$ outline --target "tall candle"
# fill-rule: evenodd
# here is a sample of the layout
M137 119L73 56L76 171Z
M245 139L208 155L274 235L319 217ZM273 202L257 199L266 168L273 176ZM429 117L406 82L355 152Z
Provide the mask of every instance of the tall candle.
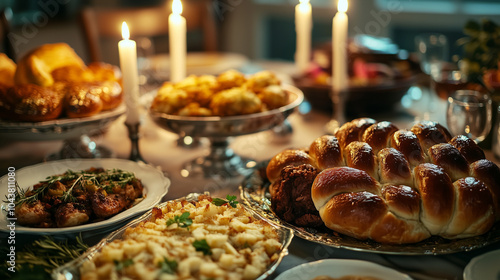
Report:
M172 5L172 12L169 16L169 33L170 55L170 60L171 82L177 82L183 80L186 76L186 57L187 53L186 42L186 19L181 16L182 10L182 4L180 0L173 0Z
M332 43L333 75L333 79L332 84L334 92L339 92L345 90L348 86L347 46L348 30L348 18L346 14L348 6L347 0L338 0L338 11L333 19L332 28L333 32L332 36L333 40Z
M310 60L311 44L312 17L312 9L309 0L300 0L300 2L295 8L295 19L296 41L296 45L295 62L297 70L299 74L305 72L309 65Z
M118 43L119 51L120 65L122 73L123 83L123 90L125 102L127 107L126 118L126 123L131 124L136 124L140 122L139 117L139 109L138 105L139 95L139 87L138 76L137 59L136 42L129 39L130 33L127 24L123 21L122 28L122 40Z

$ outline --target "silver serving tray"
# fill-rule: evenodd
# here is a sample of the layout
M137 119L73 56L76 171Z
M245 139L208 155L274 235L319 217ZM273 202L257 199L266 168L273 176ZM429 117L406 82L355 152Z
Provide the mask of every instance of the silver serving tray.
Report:
M91 259L107 244L117 239L120 239L127 228L136 226L140 223L150 218L152 214L152 210L150 210L140 217L132 221L123 227L113 232L94 246L88 249L84 254L70 262L63 265L53 270L51 275L54 280L75 280L80 279L80 268L84 262ZM277 226L271 223L268 223L275 228L278 233L280 241L282 245L278 258L274 262L270 264L267 270L256 279L261 280L265 279L273 273L283 259L288 253L288 247L292 240L294 235L292 230L287 228ZM191 201L197 201L201 194L197 193L192 193L185 197L162 203L155 207L162 208L168 203L174 201L180 201L184 200ZM267 221L256 213L244 206L248 210L257 218L265 221ZM204 194L209 195L209 192Z
M284 228L292 229L295 235L306 240L333 247L347 249L357 251L401 255L432 255L447 254L468 251L486 246L494 243L500 241L500 222L497 222L490 231L482 235L463 239L450 240L435 236L417 243L397 245L377 243L371 240L361 240L341 234L325 228L307 228L294 225L282 220L272 211L269 190L269 181L261 176L265 170L269 161L264 161L257 164L253 173L246 177L240 186L240 197L245 205L270 222L275 224Z
M0 138L5 139L30 141L34 140L41 141L56 140L60 140L79 137L83 134L94 134L107 127L115 120L126 112L126 106L123 104L114 109L108 111L104 111L92 116L80 118L61 118L49 121L35 122L18 122L3 120L0 119Z

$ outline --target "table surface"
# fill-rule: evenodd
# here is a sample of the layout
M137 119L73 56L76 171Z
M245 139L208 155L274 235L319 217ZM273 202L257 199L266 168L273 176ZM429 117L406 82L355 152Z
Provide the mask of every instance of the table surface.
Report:
M495 244L469 252L432 256L407 256L380 254L338 249L310 242L296 237L289 248L289 252L270 279L286 270L299 264L326 258L351 259L366 260L386 266L407 274L416 279L462 279L463 270L472 258L488 251L500 249L500 244ZM160 128L150 120L147 114L143 114L140 132L140 152L147 162L162 169L171 180L171 187L164 200L174 199L190 193L208 191L214 194L226 195L232 193L237 194L241 178L225 179L183 178L180 172L182 163L207 154L209 146L206 140L202 138L199 144L193 147L184 147L177 145L178 136ZM289 119L294 132L286 137L278 137L271 131L236 137L232 141L230 147L239 155L261 161L266 160L283 149L293 147L306 147L315 139L325 133L324 127L331 117L329 113L312 110L304 103ZM44 141L22 141L0 140L0 174L5 174L9 166L19 168L44 161L47 156L58 151L62 146L62 140ZM393 112L382 112L368 116L380 120L389 120L401 128L409 128L417 119L429 119L445 123L445 102L423 90L423 97L406 104L396 106ZM91 138L99 145L109 148L117 158L128 158L131 147L124 121L124 115L110 125L106 132ZM499 163L488 150L487 158ZM423 107L431 107L427 110L418 110Z

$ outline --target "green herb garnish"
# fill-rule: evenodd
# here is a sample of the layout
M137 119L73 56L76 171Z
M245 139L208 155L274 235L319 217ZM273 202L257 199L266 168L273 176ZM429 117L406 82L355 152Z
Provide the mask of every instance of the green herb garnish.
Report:
M133 265L131 264L135 264L134 263L133 259L125 259L127 260L120 261L114 260L116 270L121 270L127 267Z
M211 249L206 240L207 239L203 239L201 240L195 240L192 245L195 247L196 251L200 251L203 252L204 255L212 255L212 253Z
M169 226L175 223L179 225L178 226L182 228L187 228L189 231L189 226L192 225L193 220L189 218L190 214L189 212L185 212L180 215L181 216L178 215L174 216L173 220L171 217L168 221L167 219L167 226Z
M238 203L240 203L235 199L238 197L234 196L228 195L226 197L227 200L226 200L219 198L214 198L211 202L217 206L220 206L225 204L229 204L231 207L236 208Z
M33 274L33 276L49 278L52 270L78 257L88 249L88 245L83 242L81 236L77 236L75 242L69 242L68 239L61 241L56 241L51 237L47 235L31 243L27 244L23 249L19 248L16 254L16 276L26 274L26 275ZM2 271L7 271L6 262L3 262ZM29 279L34 279L31 275Z
M95 173L90 170L76 172L71 170L66 171L64 174L51 176L47 177L44 181L40 181L41 185L36 189L30 191L26 191L20 188L16 182L15 203L17 206L26 203L33 203L42 198L46 193L49 188L58 182L70 187L64 192L61 198L64 202L74 202L77 200L73 195L73 189L85 189L86 186L91 185L95 185L97 189L103 189L110 193L114 186L124 187L136 180L134 173L116 169L102 170L97 168Z
M165 256L163 261L159 263L159 266L161 270L161 273L174 274L177 270L178 263L174 260L170 261Z

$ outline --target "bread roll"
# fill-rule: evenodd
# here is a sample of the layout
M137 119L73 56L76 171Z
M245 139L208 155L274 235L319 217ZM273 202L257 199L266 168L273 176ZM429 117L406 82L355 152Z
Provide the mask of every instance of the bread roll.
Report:
M455 204L452 218L448 226L442 236L450 239L471 237L483 234L489 230L495 221L491 195L488 189L484 183L472 177L467 177L456 181L453 185L455 189Z
M460 152L460 151L450 144L446 143L442 143L434 145L430 148L428 153L431 162L443 168L453 182L468 175L468 164L466 160Z
M451 180L444 170L444 169L434 164L429 163L425 163L416 167L414 171L415 181L415 185L419 192L421 197L421 210L420 219L429 232L434 235L438 235L444 232L452 216L455 203L455 199L454 188Z
M100 112L103 107L103 103L100 97L98 92L93 88L85 84L77 84L66 87L67 91L65 98L65 111L68 117L73 118L86 117L91 116Z
M376 179L380 178L378 172L377 160L375 154L371 146L364 142L355 141L346 146L344 153L345 161L347 166L365 171L371 176Z
M50 88L30 84L4 88L0 88L0 117L3 119L19 121L34 122L46 121L55 119L59 117L63 110L63 106L64 92L60 92Z
M325 135L320 137L313 141L309 148L309 155L314 158L317 164L318 168L323 169L344 165L344 161L343 157L342 150L336 137L329 135Z
M14 77L17 66L16 65L8 56L3 53L0 53L0 85L4 85L5 86L10 87L14 86Z
M447 130L436 122L428 121L423 121L414 125L411 130L418 138L422 148L426 153L429 148L436 144L445 143L451 140L451 136Z
M405 185L409 186L413 185L413 180L411 171L410 166L404 155L397 150L393 148L384 148L378 153L379 179L380 184L386 184L388 183L398 185Z
M84 69L86 65L70 46L64 43L57 43L55 44L45 44L33 50L21 58L18 63L15 75L15 83L19 85L29 84L33 84L41 86L50 86L55 82L51 74L56 69L68 66Z
M376 180L364 171L355 168L347 167L335 167L324 170L320 173L318 175L314 181L311 191L311 196L314 202L316 209L321 209L332 197L341 193L352 192L359 192L366 191L371 193L378 194L380 190L380 187Z
M361 141L364 131L371 125L376 123L375 119L367 118L359 118L347 123L343 124L336 133L335 135L337 138L341 147L343 149L349 144L354 141Z
M466 136L462 135L457 135L449 141L450 144L457 148L467 161L470 164L481 159L486 159L485 154L483 150L471 139Z
M317 166L314 161L304 150L299 150L289 149L284 151L283 151L271 159L266 169L266 174L269 181L272 182L276 181L279 177L282 169L289 165L294 166L305 164L309 164L313 166Z
M425 154L421 146L417 136L411 131L407 130L397 130L393 135L391 139L391 146L401 152L406 158L412 167L414 167L424 162L425 160Z
M492 194L492 198L495 211L496 220L499 221L500 219L500 168L494 163L486 159L482 159L475 162L470 165L470 176L474 177L478 179L484 183L488 188Z
M362 141L365 142L372 147L375 154L377 154L380 150L389 146L392 135L399 129L390 122L384 121L383 122L379 122L372 125L365 130L362 137Z

